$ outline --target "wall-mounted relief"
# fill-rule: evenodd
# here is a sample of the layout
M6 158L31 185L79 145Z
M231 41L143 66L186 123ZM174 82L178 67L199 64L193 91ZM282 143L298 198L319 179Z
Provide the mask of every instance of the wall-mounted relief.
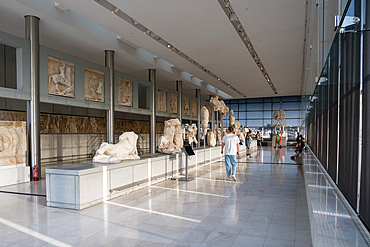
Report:
M26 146L26 122L10 121L0 121L0 166L22 164L26 162L25 156Z
M158 90L158 111L165 112L167 111L167 92L162 90Z
M170 96L170 113L172 113L177 114L178 112L178 95L174 94L171 93Z
M193 117L197 117L197 101L193 100L192 101L192 115Z
M129 80L122 78L119 77L118 80L118 101L119 105L127 106L132 107L133 105L132 101L133 89L133 82Z
M186 98L184 98L183 101L183 109L184 115L190 116L190 100Z
M85 100L100 102L104 102L104 72L103 72L86 67L85 68Z
M69 97L74 97L74 72L75 64L70 62L49 56L48 57L48 94Z

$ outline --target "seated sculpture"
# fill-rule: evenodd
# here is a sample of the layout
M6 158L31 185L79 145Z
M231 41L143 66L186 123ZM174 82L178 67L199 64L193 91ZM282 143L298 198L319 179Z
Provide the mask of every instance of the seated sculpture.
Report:
M119 142L115 144L108 144L107 142L103 142L97 151L93 159L93 162L106 163L119 163L123 160L128 159L141 159L138 155L137 148L136 148L138 136L133 132L124 132L119 138Z
M187 129L188 131L188 136L187 134L189 145L190 145L194 142L196 145L198 142L196 138L197 130L197 126L192 127L191 125L188 125Z
M162 153L171 154L177 153L181 152L183 146L182 135L182 130L180 121L176 118L177 119L171 119L164 122L164 135L160 137L160 139L158 145L158 151Z

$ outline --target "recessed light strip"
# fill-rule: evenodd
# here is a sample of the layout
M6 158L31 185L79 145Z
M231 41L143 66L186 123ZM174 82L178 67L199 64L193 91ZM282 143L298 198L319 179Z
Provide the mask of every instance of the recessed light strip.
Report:
M174 46L146 27L131 17L109 2L105 0L93 0L102 6L110 11L111 13L116 15L127 22L131 24L144 33L172 51L192 64L211 76L229 88L233 90L245 98L247 96L245 95L235 88L226 82L209 70L182 52Z
M257 66L258 66L267 82L275 94L277 94L278 93L275 87L272 82L270 77L267 72L262 62L252 44L243 26L239 20L234 10L233 9L229 0L218 0L222 8L228 17L231 23L232 24L239 35L243 43L244 43L250 54L253 58Z

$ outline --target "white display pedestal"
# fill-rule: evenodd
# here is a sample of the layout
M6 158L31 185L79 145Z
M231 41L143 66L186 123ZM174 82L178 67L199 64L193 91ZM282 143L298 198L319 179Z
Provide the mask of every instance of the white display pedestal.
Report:
M20 164L16 165L0 166L0 186L4 186L21 183L28 182L30 181L30 167L29 167L24 164Z
M142 156L140 160L129 160L116 164L91 163L79 164L57 168L45 169L46 179L47 205L53 207L66 208L80 210L85 208L114 198L168 179L172 176L172 171L175 177L185 169L186 157L187 156L183 153L172 155L157 154ZM196 168L222 160L221 147L215 147L194 149L195 154L192 158L188 160L188 169ZM240 153L246 152L245 146L241 146Z

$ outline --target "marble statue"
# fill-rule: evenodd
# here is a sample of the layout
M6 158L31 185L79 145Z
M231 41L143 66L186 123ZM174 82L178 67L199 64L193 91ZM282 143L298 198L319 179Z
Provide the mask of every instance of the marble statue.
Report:
M248 131L247 133L245 130L245 128L242 124L241 126L241 132L244 136L244 140L247 136ZM248 127L248 129L249 129L249 128Z
M178 95L171 93L170 94L170 113L177 114L178 112Z
M239 131L238 133L238 137L240 141L240 142L245 143L245 139L246 137L242 131Z
M221 105L221 109L219 111L223 116L227 116L226 115L229 111L229 109L226 105L223 100L220 100Z
M235 121L234 126L234 134L238 136L240 132L240 122L239 121Z
M229 121L229 126L233 127L235 124L235 117L233 115L234 111L233 113L233 110L230 110Z
M128 159L141 159L138 155L137 148L137 142L138 136L133 132L124 132L119 138L119 142L115 144L108 144L107 142L103 142L97 151L93 159L93 162L106 163L119 163L123 160Z
M84 78L85 84L85 100L100 102L104 102L104 72L103 72L86 67L85 68L85 80Z
M26 162L25 152L26 150L26 122L12 121L0 121L0 166L23 164Z
M227 132L225 131L223 131L223 136L227 135Z
M48 94L63 96L68 97L74 97L74 72L75 64L70 62L49 56L48 57Z
M171 119L164 122L164 135L160 137L158 145L158 151L163 153L172 154L181 152L182 148L182 137L181 124L178 118L174 119Z
M167 111L167 92L162 90L158 90L158 111L165 112Z
M201 109L201 122L203 130L202 136L203 140L207 132L209 119L209 112L207 108L208 107L203 106Z
M120 77L118 77L118 101L119 105L121 105L131 107L133 106L133 102L132 98L133 94L133 81L128 80Z
M216 144L216 138L214 132L210 131L208 131L207 136L207 142L208 146L214 147Z
M215 97L211 97L210 101L209 101L212 107L214 107L214 111L218 111L221 110L221 103L218 98L219 98L219 94L220 93L216 92Z
M189 116L190 116L190 100L187 98L183 98L183 114Z
M190 145L194 142L196 145L198 142L196 138L197 132L197 127L196 125L192 126L193 125L189 125L187 126L188 134L187 134L189 145Z
M192 101L192 115L193 117L197 117L197 101L193 100Z
M217 124L216 127L214 130L216 138L218 143L220 144L222 139L222 135L221 128L217 128Z

